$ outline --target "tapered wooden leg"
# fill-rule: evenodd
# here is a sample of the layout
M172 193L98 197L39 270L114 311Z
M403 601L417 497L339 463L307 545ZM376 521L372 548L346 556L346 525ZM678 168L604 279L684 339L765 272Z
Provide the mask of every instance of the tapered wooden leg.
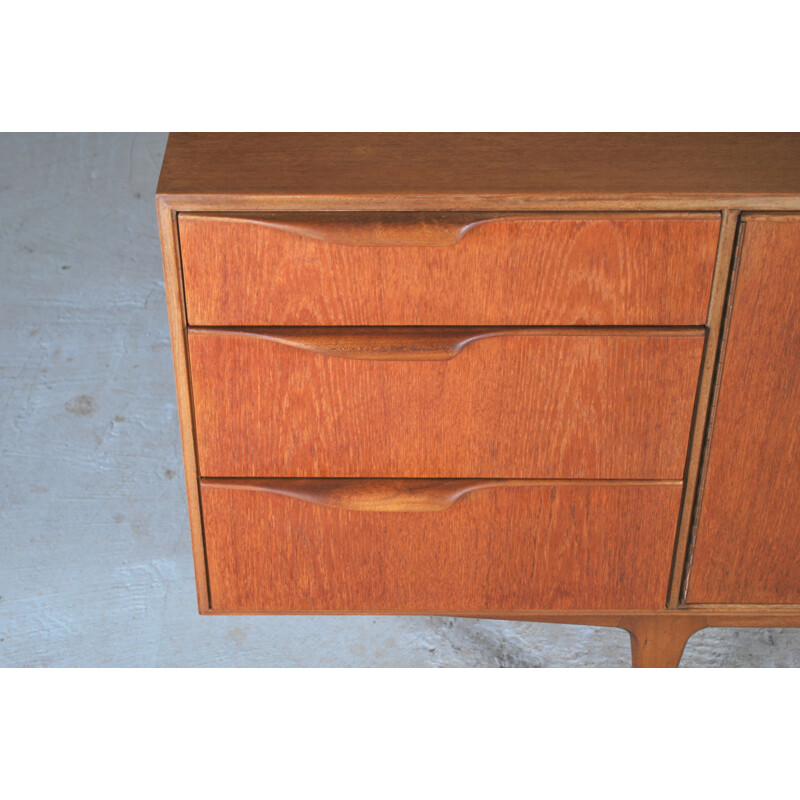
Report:
M624 626L630 634L633 667L678 667L687 641L691 635L705 626L702 618L687 616L678 613L636 617L625 622Z

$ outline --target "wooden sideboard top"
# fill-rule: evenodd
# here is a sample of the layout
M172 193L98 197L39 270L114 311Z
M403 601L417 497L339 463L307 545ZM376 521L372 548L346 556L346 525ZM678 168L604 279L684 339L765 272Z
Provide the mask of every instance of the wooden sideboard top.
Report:
M176 210L499 210L695 210L732 208L746 210L800 210L800 133L505 133L172 133L169 138L158 188L160 200Z

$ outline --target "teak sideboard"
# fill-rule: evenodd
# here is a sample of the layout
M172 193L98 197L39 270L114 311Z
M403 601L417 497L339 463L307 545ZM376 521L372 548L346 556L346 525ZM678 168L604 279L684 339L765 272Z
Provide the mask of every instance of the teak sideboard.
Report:
M677 666L689 635L707 626L800 626L800 134L172 134L169 139L157 195L200 612L219 614L425 614L617 626L630 632L634 666Z

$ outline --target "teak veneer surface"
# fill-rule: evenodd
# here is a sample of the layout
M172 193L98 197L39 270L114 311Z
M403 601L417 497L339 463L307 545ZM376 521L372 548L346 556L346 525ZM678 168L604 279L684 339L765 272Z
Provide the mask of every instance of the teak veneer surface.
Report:
M800 208L800 138L799 134L685 133L297 133L209 134L181 133L170 135L158 189L161 198L184 210L256 208L294 210L386 209L483 210L502 208L716 208Z
M630 631L635 666L675 666L688 636L705 625L799 625L800 604L800 214L800 171L800 134L364 134L170 134L157 193L200 611L204 613L410 613L615 625Z
M706 322L720 222L719 214L654 217L561 219L464 215L360 215L334 214L266 215L256 218L180 214L179 226L188 322L197 326L340 325L698 325Z
M776 217L745 215L744 237L734 296L730 327L721 369L721 380L687 597L690 603L800 604L800 215Z
M704 339L701 331L686 331L684 335L527 335L515 332L474 341L449 360L360 360L304 350L263 336L212 330L189 330L189 346L200 473L205 476L280 477L441 477L682 479Z
M631 608L654 609L664 607L681 486L625 486L493 487L467 493L448 508L425 513L349 510L321 505L254 486L235 487L202 482L202 493L212 608L216 611L416 611L434 609L494 610Z
M177 215L172 214L166 206L159 204L159 227L161 240L167 305L169 313L170 334L175 374L175 380L187 494L198 602L201 612L208 608L207 583L199 487L190 390L186 322L177 228Z
M680 514L668 603L668 608L676 608L681 601L689 546L702 461L717 362L717 356L729 287L731 270L737 239L737 232L740 213L736 211L723 212L707 325L707 333L687 458L684 483L684 497Z

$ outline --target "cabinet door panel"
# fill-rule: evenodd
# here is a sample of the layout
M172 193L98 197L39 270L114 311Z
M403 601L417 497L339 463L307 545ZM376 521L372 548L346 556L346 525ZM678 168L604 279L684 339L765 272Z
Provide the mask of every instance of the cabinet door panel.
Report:
M743 245L733 301L730 329L721 375L721 384L687 598L692 603L800 604L800 215L746 215Z

